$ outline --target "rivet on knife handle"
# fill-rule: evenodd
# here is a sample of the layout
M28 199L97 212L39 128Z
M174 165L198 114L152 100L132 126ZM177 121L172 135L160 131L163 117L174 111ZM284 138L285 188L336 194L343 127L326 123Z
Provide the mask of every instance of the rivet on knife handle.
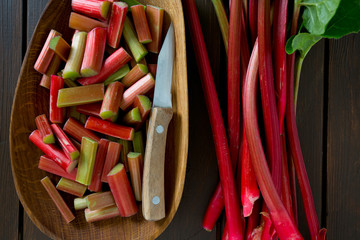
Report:
M151 115L148 129L147 141L145 154L143 178L142 201L143 215L146 220L152 220L154 221L159 220L165 217L165 207L164 184L164 175L165 153L167 132L169 123L171 121L173 113L172 108L153 107Z

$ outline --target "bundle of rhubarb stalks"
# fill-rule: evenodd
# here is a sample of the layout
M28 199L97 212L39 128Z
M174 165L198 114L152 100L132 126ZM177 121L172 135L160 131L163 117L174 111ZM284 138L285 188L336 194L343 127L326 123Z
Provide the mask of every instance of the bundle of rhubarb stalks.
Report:
M212 0L221 30L227 56L227 118L227 124L224 124L197 10L194 0L183 0L184 7L192 40L212 129L219 170L220 181L211 199L203 219L203 228L208 231L212 230L225 206L226 220L222 239L304 239L297 227L298 220L296 186L297 181L300 190L311 239L325 239L326 229L321 229L315 208L312 194L300 146L295 117L296 99L302 62L311 47L322 38L337 38L360 30L359 18L355 13L359 8L358 2L352 0L348 1L331 0L327 1L249 0L229 0L229 17L221 0ZM261 103L257 101L257 95L261 95Z
M69 21L69 27L75 30L72 39L64 39L60 33L53 29L49 33L34 67L42 76L40 85L50 90L49 112L37 116L35 120L37 128L28 137L45 155L41 156L38 167L47 172L61 177L55 188L52 180L47 176L40 181L68 224L75 218L70 206L63 199L58 190L74 196L74 210L85 209L85 221L92 222L117 216L128 217L138 213L138 205L142 198L142 173L147 122L150 111L156 72L156 61L161 44L164 10L154 6L145 6L133 0L121 1L72 0L72 10ZM53 181L58 178L50 174Z

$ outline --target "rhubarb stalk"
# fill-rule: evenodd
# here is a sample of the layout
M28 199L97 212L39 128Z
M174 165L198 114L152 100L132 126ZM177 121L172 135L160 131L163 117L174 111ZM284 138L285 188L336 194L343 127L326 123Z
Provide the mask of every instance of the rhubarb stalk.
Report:
M79 163L76 179L76 181L83 184L87 186L90 185L94 168L97 149L99 144L95 141L89 138L85 137L83 137L81 143L81 147Z
M143 5L133 5L135 6L131 6L131 11L135 27L137 33L138 39L140 43L144 44L152 42L152 38L149 27L148 22L146 18L145 11L145 9Z
M114 2L112 5L111 15L110 16L109 25L107 31L107 43L110 47L114 48L118 48L122 34L122 33L124 22L128 8L127 4L123 2Z
M107 24L103 22L99 21L96 20L82 15L74 12L71 12L69 20L69 27L76 30L89 32L90 31L94 28L99 27L106 28L107 26Z
M115 202L111 192L109 191L105 191L107 192L103 192L91 194L87 197L87 203L89 210L93 211L114 205L115 205Z
M221 113L220 107L214 82L203 36L195 2L191 0L186 0L184 3L185 12L190 24L189 25L191 35L194 46L195 54L200 72L201 79L206 101L213 133L220 175L220 178L223 189L226 214L229 226L229 239L241 239L243 233L239 226L242 226L241 212L238 197L236 192L235 181L233 172L224 124Z
M138 202L142 200L142 185L143 165L143 158L141 153L131 152L127 155L127 156L129 167L129 168L131 183L134 193L135 198Z
M212 0L213 5L216 13L219 25L221 31L224 44L226 52L228 53L229 33L229 24L227 16L223 5L222 0Z
M116 164L118 163L120 155L122 145L116 142L109 142L106 156L103 168L101 179L102 182L107 182L107 175Z
M46 72L42 77L39 85L48 89L50 89L51 81L51 75L56 75L56 74L59 69L61 62L62 62L60 57L56 55L54 55L50 63Z
M75 219L75 217L61 196L51 181L49 177L45 176L41 181L42 184L45 189L53 201L63 217L67 223L68 223Z
M135 83L136 81L140 79L144 76L149 72L147 66L142 64L136 64L131 70L121 81L125 86L125 87L129 87Z
M63 130L77 141L80 142L82 141L82 137L86 137L98 142L100 139L98 136L91 131L87 129L85 129L83 125L79 122L76 120L72 118L69 118L63 127Z
M66 192L70 194L78 197L82 197L84 194L87 188L86 186L75 181L64 178L61 178L56 186L57 189L61 191Z
M250 154L256 177L262 194L270 213L272 222L280 239L303 239L283 204L273 182L267 163L262 145L258 126L257 113L256 99L257 73L259 64L258 47L257 42L256 42L253 49L245 81L244 90L244 100L243 104L244 110L244 123L246 135L248 141Z
M87 33L85 32L75 32L73 37L72 42L70 53L63 72L63 78L68 78L74 80L80 77L80 68L82 63L85 47L87 37Z
M102 20L106 20L108 16L108 12L111 5L112 4L108 1L90 0L72 0L72 10L86 15L90 17L96 18Z
M72 180L75 180L76 178L77 169L76 168L72 171L69 173L64 170L64 169L53 160L50 158L44 155L42 156L41 156L39 161L38 168L45 171L56 175L62 177Z
M46 116L47 115L43 114L36 117L35 120L36 125L39 131L44 143L48 144L55 143L55 138Z
M106 139L100 139L96 156L94 168L92 176L91 183L88 187L89 191L100 192L101 190L102 184L101 177L103 170L105 160L107 152L109 141Z
M58 76L54 75L51 76L50 96L49 111L50 111L49 116L49 120L53 123L62 123L64 118L64 113L62 108L57 107L58 95L59 90L63 88L64 86L64 79Z
M92 222L109 219L120 215L118 208L116 205L114 205L110 206L105 208L92 211L89 209L85 209L85 217L86 221L91 223Z
M63 61L67 61L68 56L71 48L69 44L60 36L55 36L57 37L52 38L49 45L50 49L52 49L58 57L59 56Z
M52 124L51 127L55 134L60 145L67 157L71 159L72 160L76 160L79 156L80 154L78 150L70 140L61 128L56 124Z
M146 45L147 50L154 53L159 53L160 50L161 40L163 25L164 9L155 6L147 5L146 8L146 17L148 22L151 35L153 41L147 44Z
M120 103L122 99L124 89L124 85L122 83L118 82L113 82L107 87L100 111L100 115L102 119L107 119L117 117L120 104Z
M50 49L49 45L52 38L57 36L61 36L62 35L58 32L52 29L49 33L49 34L37 59L34 65L34 69L39 72L43 74L45 74L54 55L54 51Z

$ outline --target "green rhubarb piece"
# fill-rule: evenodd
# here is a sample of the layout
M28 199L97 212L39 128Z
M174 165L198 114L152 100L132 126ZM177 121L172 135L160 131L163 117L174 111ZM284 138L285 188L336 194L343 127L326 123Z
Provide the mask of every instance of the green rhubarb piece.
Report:
M143 157L145 152L144 147L144 145L143 136L141 131L137 131L136 133L135 131L133 142L133 148L134 152L141 153Z
M127 113L125 115L123 118L123 122L126 124L132 125L134 124L141 123L142 119L141 120L141 115L138 107L134 108Z
M125 64L125 65L113 74L107 78L104 82L105 87L106 86L115 81L120 80L130 71L129 65L127 64Z
M80 210L84 209L88 207L87 196L86 197L80 198L75 198L74 201L74 209L76 210Z
M67 88L60 89L58 92L57 107L60 107L58 108L73 106L86 104L95 102L102 101L104 97L104 85L102 82L101 84L97 84Z
M79 160L77 173L76 177L76 181L83 184L87 186L90 185L96 156L98 144L97 142L89 138L85 137L83 137L81 143L80 159Z
M128 45L133 56L136 61L137 62L138 62L143 59L148 52L144 46L144 45L139 42L137 38L137 36L131 22L128 17L126 17L124 23L123 30L123 34L126 44Z
M63 78L69 78L73 80L80 77L80 70L83 58L85 47L87 37L87 33L85 32L78 32L74 34L71 47L70 53L63 72Z
M46 144L50 144L55 143L55 139L53 134L48 135L43 137L43 142Z

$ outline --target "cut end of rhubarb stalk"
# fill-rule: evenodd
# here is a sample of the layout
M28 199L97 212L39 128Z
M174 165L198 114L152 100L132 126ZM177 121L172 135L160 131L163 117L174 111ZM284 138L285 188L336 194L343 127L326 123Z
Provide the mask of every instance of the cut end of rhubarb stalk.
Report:
M110 176L115 174L121 171L124 167L124 165L120 163L118 164L109 172L107 176Z
M107 1L103 1L103 3L101 7L101 16L105 19L107 19L110 7L111 6L111 2Z
M78 160L76 160L72 161L72 163L67 167L66 171L69 173L70 173L74 170L78 163Z
M142 153L134 152L129 152L127 156L129 158L136 158L140 156L141 154Z
M51 134L43 137L43 141L44 143L49 144L55 143L55 139L53 134Z
M89 68L83 68L85 69L81 69L81 76L83 77L87 77L94 76L98 74L98 72L93 69Z
M249 198L246 198L242 200L243 202L243 213L244 217L249 217L251 215L253 208L254 202L260 197L256 197L252 198L250 195Z
M77 210L81 210L87 208L88 203L87 202L87 195L86 197L80 198L75 198L74 201L74 209Z
M108 110L110 111L104 111L100 113L100 117L103 119L109 119L113 120L113 118L114 116L116 121L117 117L117 112L115 112Z

